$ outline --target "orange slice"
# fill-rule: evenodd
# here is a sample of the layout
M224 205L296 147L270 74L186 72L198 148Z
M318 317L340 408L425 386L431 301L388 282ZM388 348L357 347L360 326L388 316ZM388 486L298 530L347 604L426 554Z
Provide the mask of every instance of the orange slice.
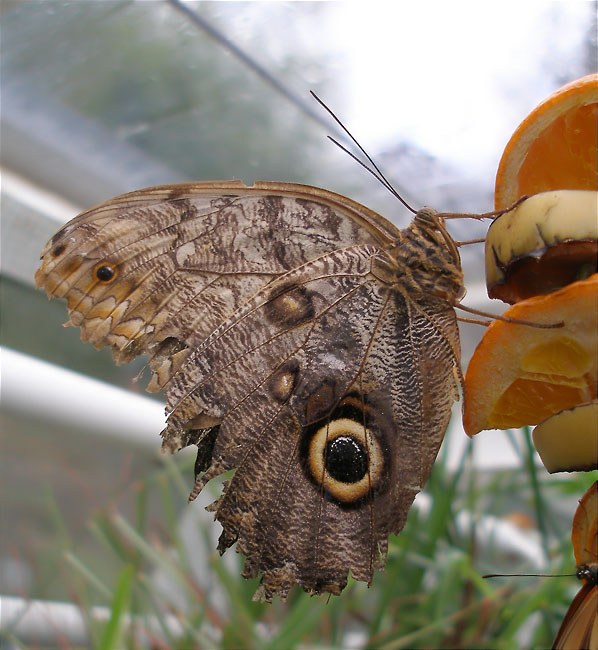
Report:
M550 294L533 297L515 304L504 313L505 317L534 323L553 324L564 322L563 327L545 329L497 320L490 325L469 364L465 381L463 422L466 433L471 436L484 429L503 429L535 424L562 410L596 399L598 380L598 273L587 279L576 282Z
M521 197L551 190L569 189L598 190L598 168L597 153L598 131L598 74L592 74L566 85L554 93L531 112L515 131L505 149L498 168L495 187L495 209L505 209Z

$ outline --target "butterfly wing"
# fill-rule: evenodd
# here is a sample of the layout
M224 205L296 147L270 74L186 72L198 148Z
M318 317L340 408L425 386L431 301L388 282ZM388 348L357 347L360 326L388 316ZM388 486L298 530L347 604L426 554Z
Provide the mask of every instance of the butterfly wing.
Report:
M574 516L572 528L572 541L579 577L584 584L571 603L555 639L553 647L557 650L598 650L598 481L591 485L581 499Z
M598 585L587 583L582 586L569 607L553 645L553 650L598 650Z
M581 499L575 513L572 526L572 541L576 563L577 566L598 564L598 480L590 486Z
M81 326L82 338L98 346L110 345L118 362L128 361L143 351L157 355L159 346L173 338L190 349L202 341L242 303L273 278L338 247L340 243L378 243L397 237L397 231L388 222L386 233L375 224L376 214L344 197L321 191L314 204L309 186L260 183L250 189L237 182L199 183L150 188L117 197L76 217L54 236L42 253L42 263L35 280L53 297L66 298L72 323Z
M244 576L262 575L262 595L268 599L276 592L284 597L295 582L308 591L341 593L350 570L356 578L370 582L374 568L383 564L388 534L401 530L411 502L427 478L445 430L456 394L455 381L459 344L452 301L417 290L414 273L443 250L416 254L421 235L400 232L380 216L340 195L305 186L264 182L249 189L238 183L199 183L144 190L117 198L80 215L64 227L47 245L36 280L51 296L66 298L72 324L81 326L82 338L98 346L110 345L118 363L148 353L153 373L149 389L166 391L168 420L162 446L171 451L198 444L196 495L210 478L232 468L236 473L213 508L224 529L219 544L221 552L234 543L246 557ZM399 260L395 250L407 251L415 262Z

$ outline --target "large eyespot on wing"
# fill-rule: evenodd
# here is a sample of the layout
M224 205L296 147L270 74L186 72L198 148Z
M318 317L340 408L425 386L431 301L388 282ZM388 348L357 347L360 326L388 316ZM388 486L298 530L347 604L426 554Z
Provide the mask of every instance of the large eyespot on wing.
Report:
M354 394L344 397L330 414L304 428L301 441L300 458L306 475L326 497L346 507L359 506L385 488L387 479L391 473L390 465L392 458L389 452L390 446L386 439L392 432L375 425L381 418L367 402L365 396ZM312 409L308 401L307 409ZM319 393L315 399L321 399Z

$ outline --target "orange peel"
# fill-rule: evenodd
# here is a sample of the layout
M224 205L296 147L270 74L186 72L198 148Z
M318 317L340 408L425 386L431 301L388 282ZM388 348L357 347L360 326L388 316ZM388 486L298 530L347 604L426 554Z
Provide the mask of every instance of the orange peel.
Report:
M563 86L535 108L523 121L515 131L506 146L499 164L495 184L495 209L506 209L521 197L551 190L569 189L594 191L598 189L597 143L598 139L598 74L591 74Z

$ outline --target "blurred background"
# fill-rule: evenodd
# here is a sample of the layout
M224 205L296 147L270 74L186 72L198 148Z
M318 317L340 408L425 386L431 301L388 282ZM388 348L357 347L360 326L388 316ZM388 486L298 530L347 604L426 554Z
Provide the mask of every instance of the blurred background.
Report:
M117 369L108 353L79 343L78 330L61 328L67 310L33 288L33 276L43 244L60 226L82 210L115 195L146 186L190 180L231 179L296 181L320 186L351 196L403 227L410 215L366 172L325 138L338 128L308 93L313 89L334 110L410 203L444 210L491 211L494 175L502 150L514 129L531 109L560 85L597 69L596 2L465 3L195 2L124 0L5 0L1 1L1 320L2 406L0 594L26 601L76 603L75 619L56 626L70 645L98 638L92 604L114 609L113 597L128 565L163 597L151 616L192 611L199 617L187 647L264 647L265 637L289 647L305 642L339 647L375 645L371 639L389 629L379 609L355 617L356 601L335 599L333 605L296 595L289 609L269 610L248 603L254 586L239 586L237 559L231 551L226 564L213 557L217 532L199 503L187 508L185 491L192 485L192 457L168 462L158 456L163 416L161 401L144 396L143 360ZM526 456L525 438L487 431L470 443L461 429L458 408L441 457L442 477L467 501L473 475L505 489L487 491L496 517L521 516L502 542L503 558L545 569L550 553L545 529L537 530L538 492L532 455ZM500 313L505 306L485 299L481 245L463 250L470 306ZM565 539L578 489L551 478L555 526L550 539ZM172 547L191 563L194 583L172 586ZM486 226L465 220L452 228L456 239L482 237ZM462 327L464 367L482 332L479 326ZM396 641L406 634L394 618L388 647L413 647ZM276 636L308 618L314 625L293 637ZM454 526L459 506L447 504L443 526ZM513 629L530 643L538 622ZM241 619L252 629L242 641L231 632ZM403 591L433 584L419 564L418 582ZM434 508L424 496L414 517L426 516ZM159 562L143 544L144 540L163 552ZM468 519L461 539L473 539ZM455 635L453 647L472 644ZM16 630L3 621L6 640ZM432 550L427 561L441 563ZM389 596L393 579L384 577ZM137 602L139 616L149 611ZM554 630L556 614L545 634ZM485 629L483 646L491 646Z

